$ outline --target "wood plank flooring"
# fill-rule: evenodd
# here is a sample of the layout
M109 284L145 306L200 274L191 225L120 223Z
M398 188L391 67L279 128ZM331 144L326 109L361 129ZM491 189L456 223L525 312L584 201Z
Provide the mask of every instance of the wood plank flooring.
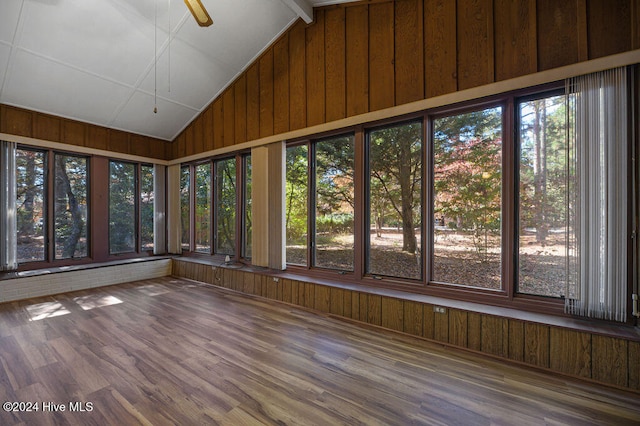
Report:
M400 334L352 323L287 305L180 279L165 278L0 305L0 401L39 402L39 412L0 412L0 425L94 424L99 425L227 424L232 425L275 424L308 425L360 424L367 425L538 425L543 424L618 425L640 424L640 395L518 367ZM69 402L83 403L84 412ZM64 405L65 411L51 411Z

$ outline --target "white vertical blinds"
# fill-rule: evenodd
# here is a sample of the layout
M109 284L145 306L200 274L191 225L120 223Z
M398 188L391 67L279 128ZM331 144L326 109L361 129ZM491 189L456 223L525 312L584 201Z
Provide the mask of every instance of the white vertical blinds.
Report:
M13 142L0 141L0 271L15 270L17 267L17 229L16 206L16 144Z
M575 171L574 181L569 183L575 187L569 203L573 218L572 223L577 252L575 268L570 275L565 302L565 311L575 315L619 321L627 321L627 249L628 193L627 184L629 175L627 171L628 152L628 111L627 73L625 67L567 79L569 122L569 139L571 166Z

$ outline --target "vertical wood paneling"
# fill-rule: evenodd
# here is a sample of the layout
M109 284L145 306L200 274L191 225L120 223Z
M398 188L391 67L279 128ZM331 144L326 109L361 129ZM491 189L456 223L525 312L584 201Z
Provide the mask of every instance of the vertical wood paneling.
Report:
M224 128L223 133L223 146L232 146L235 142L235 101L234 86L231 86L226 89L222 96L223 100L223 123Z
M258 64L257 63L248 68L246 75L246 88L247 100L246 104L247 112L247 140L251 141L259 138L260 130L259 124L260 116L260 107L259 103L260 99L259 74Z
M234 121L235 127L235 143L238 144L247 141L247 95L246 74L242 74L234 84L234 88L235 102L234 101L235 113Z
M224 147L224 117L223 102L223 98L217 98L213 104L213 122L214 126L213 129L214 149L218 149Z
M205 121L202 119L193 121L193 140L194 150L196 153L204 151L205 144L204 143L204 125Z
M454 309L449 309L449 332L448 339L451 344L462 347L467 347L468 328L467 317L467 312Z
M304 287L305 297L305 304L302 306L312 309L314 308L314 304L316 285L312 283L305 283Z
M344 295L345 291L339 288L331 287L330 290L330 312L333 314L340 315L340 316L344 315Z
M315 296L314 294L315 300L314 309L323 312L330 312L331 301L330 294L330 288L327 286L317 285L315 289Z
M253 275L254 274L246 273L244 277L244 292L248 293L249 294L256 294L255 287L255 281Z
M209 151L214 149L214 128L213 111L213 107L211 104L207 109L203 111L202 115L203 127L203 146L205 151Z
M433 339L438 341L447 343L449 340L449 309L447 309L445 314L433 312L433 317ZM430 309L433 311L433 307Z
M307 126L311 126L325 122L325 106L326 102L325 93L325 53L324 10L317 10L315 13L315 22L306 28L306 47L305 51L306 63L306 92L307 114Z
M629 373L629 386L631 389L640 390L640 342L629 342L628 347Z
M395 105L416 101L424 98L424 59L423 0L406 0L395 3L395 38Z
M505 332L508 333L508 325L506 319L490 315L482 315L481 332L481 351L489 354L506 357L507 353L505 349Z
M524 324L522 321L514 320L509 320L508 323L509 330L508 331L508 358L513 360L520 361L524 361Z
M291 303L298 305L300 304L299 297L299 288L300 284L298 281L292 280L291 283Z
M434 339L435 321L435 314L433 310L433 305L427 304L423 304L423 337L430 339Z
M108 134L107 129L101 127L93 126L89 126L88 131L88 137L86 146L98 149L102 149L107 150L108 141L107 143Z
M390 2L370 4L369 9L369 104L370 110L377 110L393 106L395 101L394 66L394 3Z
M271 277L265 277L263 278L266 288L266 293L267 291L266 297L270 299L277 300L278 298L278 283L274 281Z
M631 50L632 42L631 2L628 0L613 0L603 1L587 1L587 26L589 59L592 59Z
M261 57L259 61L259 84L260 100L259 104L260 112L260 137L265 137L273 134L274 122L274 66L273 49L268 49Z
M290 96L290 130L300 129L306 126L307 113L306 102L306 94L305 47L305 41L306 39L304 22L300 20L289 30L289 76L290 88L289 92Z
M447 0L424 0L425 62L425 93L427 98L457 91L457 56L456 52L457 38L456 7L456 2Z
M130 136L130 141L129 146L130 150L130 154L135 155L145 156L146 157L153 156L150 149L150 145L146 142L146 138L143 136L132 134ZM65 136L63 132L63 141Z
M86 146L87 125L86 124L70 120L64 120L62 126L62 139L65 143L69 143L78 146Z
M38 113L34 113L34 119L35 123L34 128L34 138L57 142L61 142L61 121L59 118L52 116Z
M368 5L347 8L345 13L346 27L346 110L347 116L352 116L368 112L369 98L369 73L368 66L369 60L368 56L369 46L368 38L369 30Z
M345 31L345 8L335 8L326 10L325 15L325 51L326 101L326 121L328 122L346 117L346 59L345 42L346 38Z
M365 293L358 293L358 316L359 320L363 322L367 322L368 316L368 305L367 294Z
M598 381L624 387L628 387L628 363L631 361L640 363L640 359L628 360L628 342L622 339L593 335L592 338L592 374L591 378Z
M381 325L382 321L382 297L378 295L368 294L366 298L367 302L367 318L366 322L377 325Z
M275 134L283 133L289 130L289 89L290 85L289 78L289 38L287 33L274 45L274 81L273 85L274 97L274 120L273 125Z
M423 304L418 302L408 301L408 300L404 302L404 311L403 316L404 320L403 325L403 332L411 334L418 336L423 336Z
M592 354L591 334L552 327L550 330L550 369L572 375L590 378L592 365L591 352Z
M281 279L282 287L282 301L287 303L291 303L291 293L292 289L291 280L287 279Z
M404 302L399 299L388 297L382 297L381 316L381 325L386 328L398 331L403 331L404 327Z
M118 152L125 153L129 152L129 141L127 132L111 129L109 131L109 140L108 149L112 151Z
M4 105L1 105L0 126L1 132L21 136L32 137L32 130L33 116L31 112L24 110Z
M457 19L457 44L458 66L458 89L461 90L494 82L494 70L493 9L491 0L458 0Z
M495 0L495 7L495 72L497 81L537 72L536 12L536 0Z
M348 290L344 290L343 293L343 315L347 318L353 318L352 305L352 301L353 293L355 292Z
M184 132L185 138L185 151L186 155L192 155L196 153L194 139L194 133L193 128L195 124L193 121L185 130Z
M538 63L539 71L545 70L578 62L578 37L577 2L573 1L537 0L536 14L537 18Z
M550 334L548 326L531 323L525 323L524 330L524 361L529 364L544 367L549 367L550 359L550 351L549 344Z
M481 342L482 332L481 334L482 315L478 313L469 312L467 316L467 328L468 332L467 343L467 347L470 349L480 351L482 346Z

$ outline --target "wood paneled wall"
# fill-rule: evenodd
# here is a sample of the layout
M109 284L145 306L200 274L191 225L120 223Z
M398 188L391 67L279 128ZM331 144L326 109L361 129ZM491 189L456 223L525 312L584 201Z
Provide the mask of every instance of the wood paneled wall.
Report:
M300 19L237 79L176 138L172 155L174 159L415 101L571 64L640 48L640 0L580 0L568 1L546 0L373 0L315 9L315 21L307 26Z
M168 160L172 153L171 142L112 129L14 107L0 104L0 132L15 135L78 146L91 148L163 160Z
M443 313L434 313L434 305L429 304L307 282L285 279L274 281L274 277L258 273L212 266L174 257L172 275L204 282L245 293L294 304L317 311L332 314L480 352L576 377L591 379L603 383L640 392L640 342L621 338L610 337L543 324L449 308Z

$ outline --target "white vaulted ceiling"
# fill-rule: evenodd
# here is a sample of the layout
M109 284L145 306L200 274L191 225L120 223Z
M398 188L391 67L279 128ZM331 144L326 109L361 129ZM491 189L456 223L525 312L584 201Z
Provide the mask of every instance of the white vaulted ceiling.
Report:
M0 0L0 103L6 104L171 141L194 118L268 46L300 16L308 20L311 14L311 7L344 2L320 0L201 0L214 21L212 26L204 28L198 26L182 0ZM154 114L154 104L159 111Z

